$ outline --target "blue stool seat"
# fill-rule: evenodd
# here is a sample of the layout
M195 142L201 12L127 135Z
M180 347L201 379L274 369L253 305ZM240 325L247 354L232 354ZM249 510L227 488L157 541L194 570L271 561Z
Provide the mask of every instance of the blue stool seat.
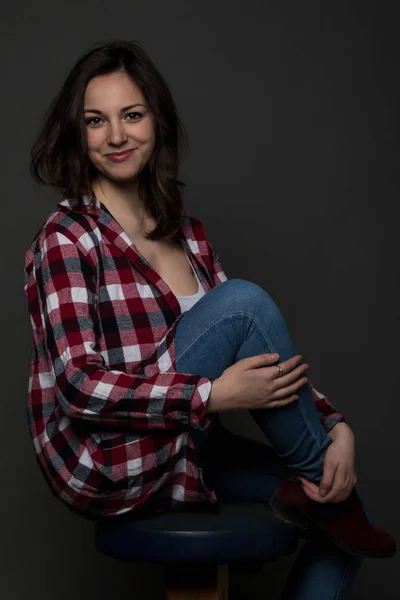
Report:
M272 559L293 553L297 547L297 537L295 528L279 520L270 513L266 504L258 502L242 502L238 503L219 503L219 512L209 512L195 511L156 513L120 521L111 518L96 522L95 544L98 551L115 559L165 563L178 562L226 564L231 563L240 563Z

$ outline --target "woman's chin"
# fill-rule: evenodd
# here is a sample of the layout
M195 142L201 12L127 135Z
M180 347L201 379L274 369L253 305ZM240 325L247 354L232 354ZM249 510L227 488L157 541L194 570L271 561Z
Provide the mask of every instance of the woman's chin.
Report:
M137 177L137 173L136 171L134 172L127 172L123 173L110 172L103 173L103 177L113 182L121 184L127 184L131 183L135 181Z

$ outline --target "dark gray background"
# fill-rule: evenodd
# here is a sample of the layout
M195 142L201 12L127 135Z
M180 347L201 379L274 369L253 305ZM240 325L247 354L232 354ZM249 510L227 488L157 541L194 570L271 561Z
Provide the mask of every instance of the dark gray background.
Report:
M23 259L31 240L59 197L54 191L36 188L28 175L29 151L48 103L55 95L76 58L94 42L117 38L138 40L167 78L190 137L190 153L183 163L182 176L189 185L186 195L188 213L201 217L229 277L247 278L263 286L281 307L299 351L310 364L310 379L347 417L356 434L358 489L378 524L400 538L398 455L399 398L398 237L397 205L399 192L398 40L395 2L227 2L144 2L46 1L2 3L1 26L2 250L2 379L1 460L3 492L1 496L2 527L1 596L10 600L36 597L45 600L95 597L99 600L129 596L154 600L161 591L161 575L151 576L151 566L119 563L95 553L92 524L73 514L52 496L36 465L25 417L31 336L23 288ZM400 590L399 559L366 560L354 588L352 599L396 598ZM293 560L293 555L250 580L233 571L232 599L253 597L275 599ZM241 426L234 413L228 423L236 431L256 436L250 417Z

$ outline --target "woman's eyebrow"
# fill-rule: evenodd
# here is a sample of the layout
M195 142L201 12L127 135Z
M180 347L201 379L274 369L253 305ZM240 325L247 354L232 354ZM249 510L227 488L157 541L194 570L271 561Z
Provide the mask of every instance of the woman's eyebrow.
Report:
M130 105L123 108L122 108L120 112L125 112L125 111L135 107L136 106L145 106L144 104L136 103L137 104ZM83 111L85 112L92 112L98 114L103 114L102 111L95 109L88 108Z

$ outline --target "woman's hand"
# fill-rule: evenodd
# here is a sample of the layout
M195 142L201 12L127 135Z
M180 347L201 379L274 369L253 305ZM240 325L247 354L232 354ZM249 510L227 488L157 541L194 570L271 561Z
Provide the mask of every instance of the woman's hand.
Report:
M328 433L333 441L327 450L324 462L323 478L318 486L301 477L298 478L302 483L304 491L309 498L320 503L332 502L336 503L347 499L357 482L357 478L355 472L355 441L353 432L347 424L343 423L339 423Z
M207 412L220 412L241 409L261 409L280 408L293 402L298 398L297 394L301 387L307 382L307 378L303 376L309 365L302 363L302 355L297 355L279 364L279 354L264 354L242 359L224 370L221 376L213 381L210 395L207 405ZM285 373L280 377L277 367L278 363Z

